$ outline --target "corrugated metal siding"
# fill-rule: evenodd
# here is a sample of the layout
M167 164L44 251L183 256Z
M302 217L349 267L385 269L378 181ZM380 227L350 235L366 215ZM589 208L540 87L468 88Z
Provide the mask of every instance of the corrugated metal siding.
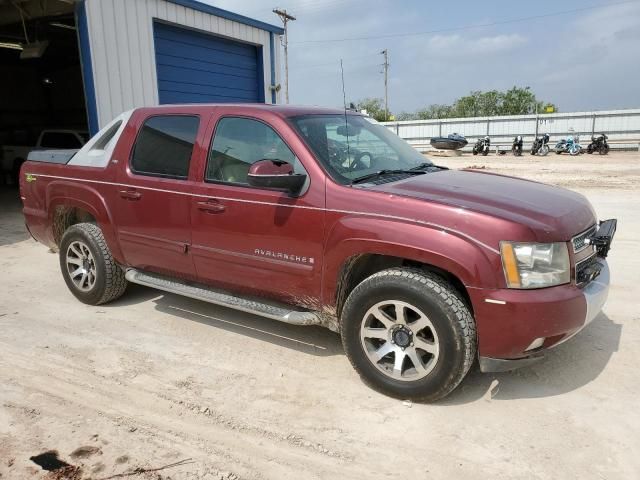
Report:
M159 96L159 104L182 103L226 102L261 102L261 94L264 90L262 78L258 78L260 67L258 59L258 47L205 33L155 21L154 26L154 35Z
M563 113L539 115L504 116L412 121L388 122L385 125L401 137L417 147L429 145L430 138L436 136L446 136L452 133L463 134L470 142L469 149L477 138L489 135L493 144L510 144L516 135L523 135L525 143L531 143L535 137L536 127L539 135L550 133L552 144L571 133L581 137L581 143L586 147L592 133L606 133L613 146L637 146L640 141L640 109L625 110ZM624 144L628 139L630 144Z
M86 4L99 125L103 126L122 112L136 107L157 105L159 102L153 31L153 20L157 19L182 25L261 46L263 69L264 98L271 99L269 32L264 30L181 6L162 0L86 0ZM279 70L276 70L276 83L279 83ZM278 66L278 48L275 60Z

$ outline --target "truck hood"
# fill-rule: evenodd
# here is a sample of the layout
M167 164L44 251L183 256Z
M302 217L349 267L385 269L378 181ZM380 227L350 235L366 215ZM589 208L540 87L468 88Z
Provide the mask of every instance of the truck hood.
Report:
M552 237L556 240L567 240L596 223L596 216L590 203L584 196L569 190L518 178L482 172L452 170L444 170L412 177L406 180L371 187L371 190L443 204L466 209L528 226L540 237Z

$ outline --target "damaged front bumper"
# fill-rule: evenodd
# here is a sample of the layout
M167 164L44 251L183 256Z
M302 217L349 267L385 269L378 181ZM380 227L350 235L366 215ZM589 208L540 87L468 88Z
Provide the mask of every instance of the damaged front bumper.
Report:
M582 289L577 289L576 293L582 297L583 307L579 324L565 315L569 312L561 310L559 315L557 301L545 301L541 303L527 303L511 305L514 310L510 322L518 322L518 309L528 312L535 311L538 318L528 318L526 322L527 342L541 339L542 346L532 351L530 355L526 355L526 347L519 356L512 358L499 358L483 355L480 351L479 360L481 372L502 372L512 370L533 364L543 358L543 352L565 342L580 332L583 328L594 320L601 311L607 299L610 285L610 272L606 260L602 258L597 258L601 268L598 276ZM575 298L570 300L575 303Z

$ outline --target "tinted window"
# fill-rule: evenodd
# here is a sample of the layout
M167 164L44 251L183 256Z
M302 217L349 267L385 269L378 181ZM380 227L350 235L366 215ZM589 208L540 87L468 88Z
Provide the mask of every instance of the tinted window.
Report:
M101 138L96 141L91 150L105 150L113 139L115 135L120 127L123 121L118 121L103 134Z
M188 176L189 165L199 125L199 118L195 116L170 115L152 117L146 120L139 133L135 144L131 161L131 168L135 173L158 176L177 178L184 178Z
M73 133L57 132L47 132L43 134L40 146L44 148L63 149L73 149L80 148L82 145L78 138Z
M304 170L293 153L273 129L260 121L243 118L222 118L217 125L214 139L209 156L206 174L206 179L212 181L219 181L231 183L247 184L247 176L250 165L262 159L277 159L293 164L295 173L304 173Z

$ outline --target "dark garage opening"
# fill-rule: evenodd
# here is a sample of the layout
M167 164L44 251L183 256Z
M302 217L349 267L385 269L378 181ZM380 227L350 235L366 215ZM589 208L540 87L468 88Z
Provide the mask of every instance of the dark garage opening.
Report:
M86 138L87 120L74 3L60 0L0 0L0 159L2 163L2 177L0 181L0 211L17 195L15 184L17 167L23 160L29 150L36 147L41 133L46 130L66 130L69 135L51 134L43 138L41 148L79 148Z

